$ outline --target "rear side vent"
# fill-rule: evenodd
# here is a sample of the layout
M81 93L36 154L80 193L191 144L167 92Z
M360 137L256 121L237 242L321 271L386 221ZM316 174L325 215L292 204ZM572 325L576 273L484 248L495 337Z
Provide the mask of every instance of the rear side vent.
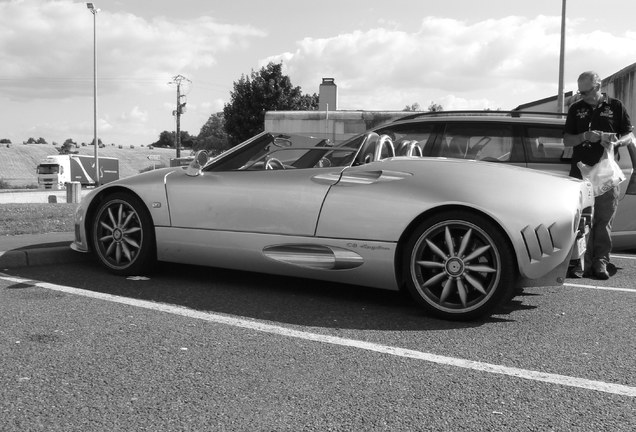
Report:
M554 237L551 232L554 227L554 224L547 228L542 224L533 229L533 228L527 225L521 232L530 261L539 261L543 257L551 255L560 249L554 243Z

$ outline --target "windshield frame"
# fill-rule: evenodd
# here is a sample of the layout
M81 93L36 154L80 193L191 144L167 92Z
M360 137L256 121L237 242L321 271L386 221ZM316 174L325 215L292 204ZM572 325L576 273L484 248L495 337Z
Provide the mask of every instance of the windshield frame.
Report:
M289 163L284 167L301 169L314 168L339 167L345 168L352 165L360 148L362 134L336 146L331 145L328 139L298 134L275 134L268 132L262 132L210 160L203 168L203 172L246 171L264 170L266 161L273 158L277 159L275 155L282 156L284 152L296 152L300 154L293 160L289 158L281 157ZM326 163L323 159L330 155L339 155L333 159L338 161L335 165L331 159ZM305 145L293 145L300 143Z

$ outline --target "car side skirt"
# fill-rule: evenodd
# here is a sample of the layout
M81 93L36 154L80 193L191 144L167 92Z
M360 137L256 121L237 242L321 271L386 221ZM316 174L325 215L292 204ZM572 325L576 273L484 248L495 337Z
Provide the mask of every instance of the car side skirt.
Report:
M348 239L337 239L224 231L191 229L170 227L155 227L157 246L157 258L162 261L207 266L329 281L392 290L399 290L394 267L396 249L396 243Z

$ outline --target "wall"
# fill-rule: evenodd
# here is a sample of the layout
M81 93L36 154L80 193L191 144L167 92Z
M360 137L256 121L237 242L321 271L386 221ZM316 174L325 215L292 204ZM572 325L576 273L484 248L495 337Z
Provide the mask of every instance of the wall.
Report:
M402 111L268 111L265 115L265 131L276 133L301 134L330 139L333 143L338 143L357 135L371 128L384 123L388 123L402 117L414 113Z

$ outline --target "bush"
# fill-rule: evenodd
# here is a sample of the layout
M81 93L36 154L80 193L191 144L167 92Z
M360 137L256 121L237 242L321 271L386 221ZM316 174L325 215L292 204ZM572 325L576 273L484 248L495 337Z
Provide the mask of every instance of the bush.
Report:
M2 178L0 178L0 189L38 189L38 185L36 184L23 185L17 186L13 185L6 181Z

